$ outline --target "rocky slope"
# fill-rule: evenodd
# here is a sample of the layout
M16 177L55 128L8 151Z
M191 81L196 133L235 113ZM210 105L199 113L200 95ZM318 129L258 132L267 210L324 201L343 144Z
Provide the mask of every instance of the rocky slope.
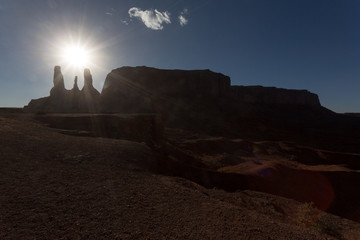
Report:
M268 194L251 191L226 192L220 189L208 189L186 179L158 174L160 152L141 143L115 139L73 136L61 134L57 130L48 128L33 121L31 116L15 114L0 118L0 192L0 239L9 239L98 239L234 239L358 239L360 224L318 211L310 204L306 204ZM194 137L200 140L199 136L186 134L187 138L173 130L168 136L175 141L188 141ZM185 161L177 154L170 153L167 161ZM194 152L189 144L186 148ZM209 150L220 150L205 148Z

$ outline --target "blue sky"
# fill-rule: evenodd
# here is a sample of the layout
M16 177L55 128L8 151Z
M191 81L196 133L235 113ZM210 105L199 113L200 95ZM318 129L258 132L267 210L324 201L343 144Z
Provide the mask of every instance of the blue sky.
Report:
M79 75L79 84L82 88L82 73L70 67L60 57L63 46L75 42L91 50L92 61L89 65L93 75L95 87L100 91L106 76L112 69L123 66L148 66L169 69L209 69L230 76L233 85L254 85L273 86L294 89L307 89L319 95L322 105L338 112L360 112L360 1L354 0L187 0L38 0L0 0L0 106L14 106L21 107L26 104L33 98L48 96L52 85L53 66L58 64L62 66L66 87L70 90L75 75Z

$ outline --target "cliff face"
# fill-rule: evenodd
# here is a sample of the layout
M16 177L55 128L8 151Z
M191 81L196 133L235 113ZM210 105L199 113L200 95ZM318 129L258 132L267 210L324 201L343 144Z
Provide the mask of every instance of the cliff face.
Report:
M231 89L233 94L239 101L247 103L271 104L274 105L298 105L321 106L318 96L306 90L292 90L272 87L252 86L232 86Z
M170 102L189 101L200 98L211 98L226 97L230 89L230 78L222 74L212 72L209 70L197 70L193 71L175 70L163 70L146 67L123 67L114 70L107 75L101 95L101 104L104 111L116 112L123 110L132 112L137 111L144 112L153 111L157 111L157 109L162 108Z
M196 103L211 108L213 104L206 104L205 101L211 102L215 99L226 99L241 103L258 104L287 105L321 106L317 95L305 90L291 90L272 87L252 86L230 86L230 78L222 74L212 72L208 70L185 71L181 70L163 70L145 67L123 67L114 70L107 75L101 96L101 104L104 111L116 112L124 110L132 112L141 111L157 111L157 109L169 110L173 107L177 107L186 108ZM199 98L204 100L199 103Z
M209 70L196 70L192 71L178 70L164 70L146 67L124 67L113 70L107 77L101 94L107 94L110 87L114 87L120 90L124 88L128 88L128 90L140 91L144 91L149 94L154 95L187 97L208 96L217 97L226 96L230 87L230 78L222 74L213 72Z

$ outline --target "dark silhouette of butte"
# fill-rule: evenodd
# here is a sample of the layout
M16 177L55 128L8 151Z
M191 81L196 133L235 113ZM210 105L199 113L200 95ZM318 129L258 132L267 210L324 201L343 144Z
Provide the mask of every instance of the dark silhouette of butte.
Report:
M186 129L196 132L219 136L248 138L262 140L298 140L298 135L309 134L303 137L301 142L318 147L316 138L323 138L328 129L337 126L338 122L316 131L314 136L314 131L303 131L304 128L318 129L325 122L334 117L334 113L321 106L318 96L306 90L291 90L273 87L251 86L232 86L230 77L207 70L164 70L142 66L138 67L130 67L126 66L112 70L106 77L101 94L93 87L93 80L89 69L84 69L84 87L80 90L77 84L77 77L75 77L73 89L69 90L65 88L64 81L60 66L55 66L54 70L53 87L50 92L50 96L33 100L24 108L24 112L43 113L91 113L102 114L103 118L110 118L104 114L114 113L127 114L136 114L138 120L149 119L146 115L152 114L156 127L158 122L163 122L165 126ZM340 138L334 135L335 140Z
M253 139L267 139L272 140L281 139L294 140L298 134L303 134L302 128L316 128L334 114L331 111L321 106L318 96L306 90L291 90L272 87L252 86L232 86L229 76L207 70L164 70L142 66L138 67L130 67L126 66L112 70L106 77L101 94L93 87L93 80L89 69L84 69L84 86L80 91L77 82L77 77L75 77L73 89L69 90L65 89L64 81L60 66L55 66L54 71L53 87L50 92L50 96L30 101L28 105L24 107L24 111L36 113L95 113L100 114L117 113L126 114L130 113L144 116L144 114L158 114L167 127L175 127L212 135L219 135L227 137L249 137ZM318 130L317 135L322 138L324 134ZM304 142L308 143L308 139L304 137ZM312 135L309 139L315 139Z
M358 137L360 130L357 117L337 114L321 106L318 96L306 90L292 90L272 87L252 86L232 86L229 76L207 70L164 70L142 66L138 67L130 67L126 66L112 70L106 77L101 94L93 87L93 80L89 69L84 69L84 86L80 91L75 77L74 86L71 90L66 90L60 67L56 66L54 70L54 86L50 92L50 96L30 101L24 108L25 112L42 113L95 113L104 115L110 113L137 113L139 121L147 114L156 114L161 117L165 126L179 128L205 134L235 138L246 138L254 140L273 140L294 141L304 145L325 149L349 152L359 152L360 141Z
M48 97L33 100L25 107L25 111L34 112L40 111L49 112L88 112L92 113L107 112L127 113L152 112L164 113L169 111L173 112L197 108L205 104L210 110L214 102L232 102L256 104L281 105L303 105L319 107L320 103L317 95L304 90L291 90L272 87L250 86L231 86L229 77L209 70L194 70L190 71L180 70L164 70L146 67L122 67L114 70L107 75L101 95L93 86L93 80L89 69L84 69L84 87L80 91L77 82L77 77L75 77L73 89L69 90L65 89L64 81L60 66L55 66L54 71L53 87Z

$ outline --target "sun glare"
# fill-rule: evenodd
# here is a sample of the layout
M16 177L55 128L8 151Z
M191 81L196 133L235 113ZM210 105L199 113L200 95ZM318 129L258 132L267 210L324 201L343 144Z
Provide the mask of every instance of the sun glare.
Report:
M73 67L80 68L87 67L87 66L90 62L90 55L88 51L84 48L79 46L69 46L64 49L64 61L66 62Z
M56 36L55 40L49 43L49 52L53 52L52 56L51 61L54 65L58 65L62 67L62 73L71 76L78 76L83 73L84 69L88 68L94 71L94 69L102 69L102 66L98 64L103 61L103 56L98 49L103 49L103 45L94 41L90 39L82 40L81 36L75 37L69 32L65 38L63 35Z

